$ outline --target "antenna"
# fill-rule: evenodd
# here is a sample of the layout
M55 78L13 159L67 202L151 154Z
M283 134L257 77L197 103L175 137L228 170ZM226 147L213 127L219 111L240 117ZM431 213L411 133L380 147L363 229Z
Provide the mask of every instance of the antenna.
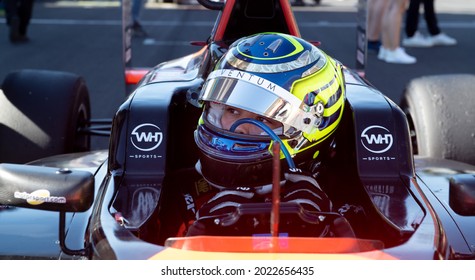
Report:
M271 228L271 233L272 237L278 237L279 233L279 227L280 205L280 163L280 143L275 141L272 146L273 158L273 162L272 185L272 203L271 222L270 220Z

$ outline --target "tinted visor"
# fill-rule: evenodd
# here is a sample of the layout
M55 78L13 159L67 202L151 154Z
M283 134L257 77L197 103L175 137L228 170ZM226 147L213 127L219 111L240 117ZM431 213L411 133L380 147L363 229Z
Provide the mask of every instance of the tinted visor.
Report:
M210 74L201 92L200 101L206 101L215 102L242 109L274 120L283 124L284 130L284 134L288 135L297 130L309 133L316 127L317 117L311 112L310 108L290 92L279 86L261 77L245 72L234 70L217 70Z

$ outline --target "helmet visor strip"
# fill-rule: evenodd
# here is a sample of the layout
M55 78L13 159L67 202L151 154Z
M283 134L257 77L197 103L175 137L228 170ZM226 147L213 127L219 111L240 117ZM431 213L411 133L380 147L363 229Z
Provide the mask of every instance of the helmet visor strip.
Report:
M318 123L318 119L311 107L304 103L290 92L275 84L261 77L245 72L234 70L219 70L211 72L201 92L200 101L206 101L215 102L242 109L277 121L283 124L284 130L284 135L288 136L295 132L295 129L306 133L311 133L316 127Z

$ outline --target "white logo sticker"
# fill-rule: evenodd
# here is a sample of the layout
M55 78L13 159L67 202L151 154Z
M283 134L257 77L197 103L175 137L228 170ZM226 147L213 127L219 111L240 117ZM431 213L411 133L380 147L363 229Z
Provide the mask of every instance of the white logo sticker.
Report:
M361 134L361 142L364 147L370 152L379 154L388 151L392 147L393 143L393 136L387 128L377 125L373 125L366 128Z
M161 130L158 126L150 123L146 123L136 126L131 134L130 138L133 146L139 150L144 151L151 151L157 148L161 144L163 137Z
M39 205L45 203L53 203L62 204L66 203L66 198L64 197L51 196L49 191L44 189L40 189L35 191L31 193L23 192L16 191L14 194L14 198L26 200L27 203L31 205Z

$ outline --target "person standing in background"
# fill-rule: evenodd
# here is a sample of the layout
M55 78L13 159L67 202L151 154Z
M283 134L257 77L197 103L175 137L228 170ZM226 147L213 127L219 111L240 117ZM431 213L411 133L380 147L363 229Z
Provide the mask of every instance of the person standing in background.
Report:
M378 52L381 46L381 32L383 16L388 2L384 0L368 0L367 3L368 14L367 19L368 20L367 29L368 51Z
M444 46L450 46L458 44L456 40L441 32L435 11L434 4L434 0L411 0L406 15L406 19L405 28L406 38L404 38L402 44L406 47L421 47ZM429 36L425 36L420 32L418 31L420 8L422 3L424 7L424 16L429 34Z
M147 37L148 35L146 31L144 29L141 23L140 18L142 9L144 4L143 5L143 0L133 0L132 3L131 14L132 12L132 26L133 36L136 37Z
M385 1L384 11L381 24L381 33L382 45L379 50L378 59L382 60L388 63L407 64L411 64L416 63L417 59L414 57L407 54L404 49L400 47L401 35L401 29L403 14L406 12L407 0L374 0L377 1ZM374 24L378 24L376 21Z
M9 28L9 38L12 43L24 43L29 41L29 38L27 36L27 30L31 19L34 2L34 0L2 0L4 3L6 22Z

